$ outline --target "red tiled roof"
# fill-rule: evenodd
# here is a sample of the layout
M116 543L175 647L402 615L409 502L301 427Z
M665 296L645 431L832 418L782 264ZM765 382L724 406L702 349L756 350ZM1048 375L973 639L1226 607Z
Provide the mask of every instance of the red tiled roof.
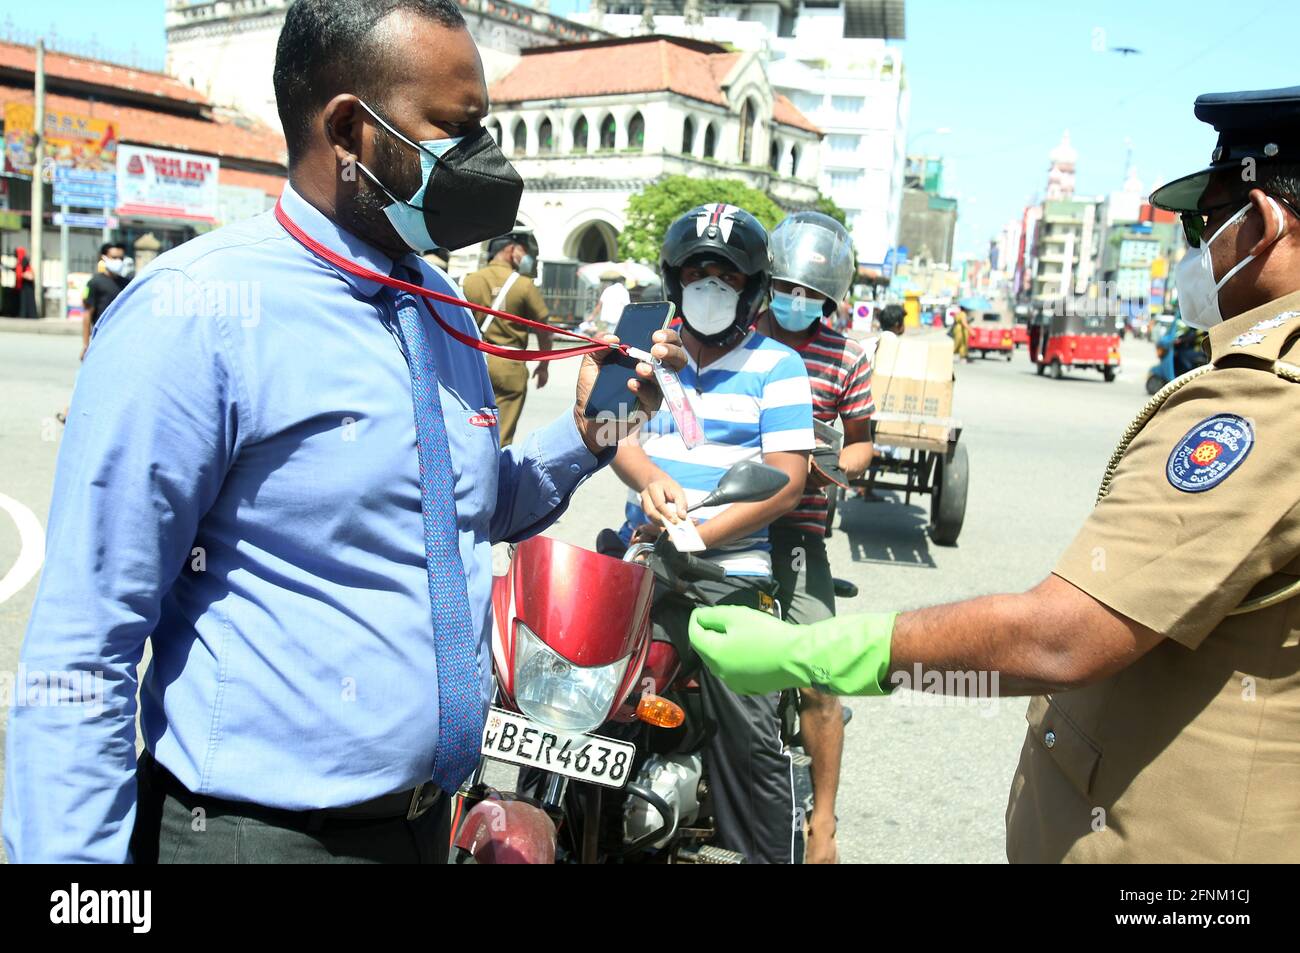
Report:
M139 70L126 66L74 56L54 51L46 51L44 65L47 76L113 87L184 102L206 104L206 98L195 89L166 74ZM33 47L0 41L0 63L7 67L28 72L35 71L35 51Z
M655 37L531 49L527 51L516 66L490 88L491 100L503 103L667 91L723 107L727 104L723 83L743 54L724 51L718 46L674 39ZM820 133L786 98L778 97L774 118L780 123Z
M47 93L46 108L53 111L77 113L114 122L119 141L190 151L224 157L245 159L281 164L285 163L285 142L280 134L263 125L250 121L247 127L232 122L180 116L138 107L122 106ZM32 103L35 97L31 89L0 84L0 102L8 101Z
M721 87L725 80L742 55L736 52L714 54L709 56L709 66L716 83Z
M708 54L661 39L648 42L612 45L586 45L552 48L522 58L510 72L490 88L491 99L502 102L664 91L669 91L714 104L725 105L725 99L710 62L715 55L733 59L737 54Z
M821 135L822 131L803 115L786 96L778 93L775 97L773 111L773 118L776 122L805 130Z

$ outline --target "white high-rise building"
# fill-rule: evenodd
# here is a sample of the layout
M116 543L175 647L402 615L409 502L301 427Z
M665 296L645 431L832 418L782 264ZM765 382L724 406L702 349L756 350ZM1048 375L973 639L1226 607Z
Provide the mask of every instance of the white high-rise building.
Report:
M620 35L657 33L711 40L766 53L771 83L825 134L821 147L819 189L845 210L861 264L880 266L896 242L902 197L909 98L904 75L902 51L887 42L904 38L903 0L786 0L758 3L729 3L706 0L626 0L612 3L593 0L591 10L574 18Z

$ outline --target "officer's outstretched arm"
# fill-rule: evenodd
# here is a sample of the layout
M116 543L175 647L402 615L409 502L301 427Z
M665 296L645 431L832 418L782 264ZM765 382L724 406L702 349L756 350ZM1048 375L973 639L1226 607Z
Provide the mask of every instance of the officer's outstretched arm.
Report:
M835 694L880 695L913 681L917 664L923 672L996 673L999 695L1029 695L1082 686L1106 677L1134 662L1158 643L1162 636L1110 609L1054 574L1027 594L991 596L899 614L879 613L834 618L806 626L793 626L756 611L728 606L700 608L692 615L690 633L693 645L710 668L735 690L744 693L762 693L790 687L815 687Z

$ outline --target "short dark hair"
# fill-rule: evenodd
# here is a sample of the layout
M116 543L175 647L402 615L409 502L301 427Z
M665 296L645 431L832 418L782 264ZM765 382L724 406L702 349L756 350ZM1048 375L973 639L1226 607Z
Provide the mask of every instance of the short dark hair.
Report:
M126 247L121 241L110 241L102 244L99 253L102 258L105 255L112 249L117 248L122 250L125 256L126 251Z
M1285 200L1291 205L1300 207L1300 166L1289 164L1269 164L1261 163L1258 167L1259 181L1252 184L1266 193Z
M1291 163L1261 162L1254 168L1254 176L1244 179L1240 170L1234 168L1215 172L1207 185L1207 193L1210 185L1219 185L1231 199L1239 199L1243 204L1251 190L1260 189L1266 194L1283 199L1293 205L1300 206L1300 165Z
M905 317L905 311L901 305L893 304L884 306L878 319L882 331L895 331L903 326Z
M350 92L367 99L381 100L388 78L384 56L373 39L374 27L395 10L409 10L449 27L462 27L466 24L457 0L295 0L287 11L277 45L273 77L273 85L291 166L310 141L312 115L339 92Z

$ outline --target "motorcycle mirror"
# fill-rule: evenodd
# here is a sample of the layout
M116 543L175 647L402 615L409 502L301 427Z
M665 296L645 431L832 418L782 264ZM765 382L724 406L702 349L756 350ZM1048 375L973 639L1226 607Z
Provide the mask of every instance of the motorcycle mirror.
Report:
M741 502L755 502L769 499L789 483L788 475L775 467L750 461L745 461L736 464L727 470L712 493L690 509L694 510L702 507L726 505Z

